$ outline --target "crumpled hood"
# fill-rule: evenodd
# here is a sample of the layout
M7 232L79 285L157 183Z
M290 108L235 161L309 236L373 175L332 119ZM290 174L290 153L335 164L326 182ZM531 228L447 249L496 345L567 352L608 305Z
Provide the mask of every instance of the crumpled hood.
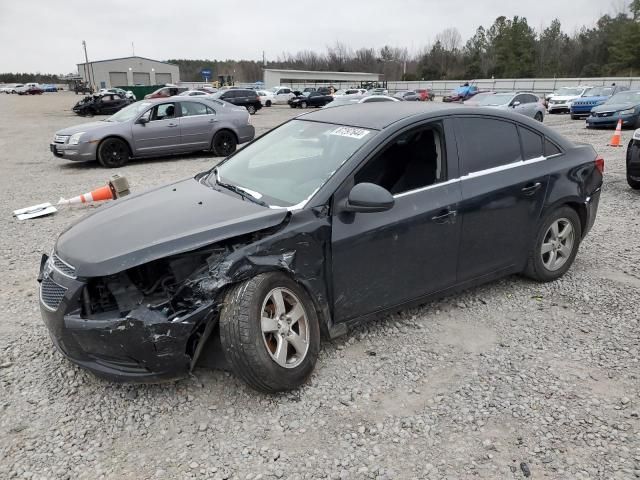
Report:
M56 132L56 135L72 135L79 132L86 132L97 129L103 127L108 127L115 124L114 122L98 121L93 122L85 123L65 128Z
M283 209L269 209L235 196L217 191L191 178L136 195L117 200L82 219L61 234L55 247L58 256L74 267L79 277L107 276L164 257L196 249L230 238L277 225L284 220L288 212Z
M637 107L639 105L636 103L623 103L621 104L603 104L593 108L592 111L597 113L604 112L612 112L630 109Z

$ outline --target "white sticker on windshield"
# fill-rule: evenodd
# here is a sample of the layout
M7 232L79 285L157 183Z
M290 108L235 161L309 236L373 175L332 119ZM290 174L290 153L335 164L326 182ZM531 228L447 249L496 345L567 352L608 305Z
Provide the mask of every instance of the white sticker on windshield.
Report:
M329 131L330 135L335 135L357 139L359 140L365 137L370 131L360 128L350 127L342 126L344 127L339 127L334 130L330 132Z

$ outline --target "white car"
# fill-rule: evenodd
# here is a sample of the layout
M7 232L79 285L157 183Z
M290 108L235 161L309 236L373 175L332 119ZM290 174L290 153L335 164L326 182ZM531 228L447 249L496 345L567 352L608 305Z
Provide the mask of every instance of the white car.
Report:
M16 86L13 91L13 93L18 93L16 94L22 95L26 94L31 90L43 90L39 83L38 83L30 82L32 83L28 83L18 86Z
M274 97L273 93L268 91L262 90L257 90L256 92L262 105L266 107L271 107L274 102Z
M201 96L210 95L210 93L204 91L198 90L188 90L180 93L178 96Z
M295 97L295 95L292 90L288 87L280 86L270 88L269 92L273 95L272 104L288 104L289 100Z
M321 108L331 108L346 105L366 103L379 102L396 102L400 101L399 99L383 95L368 95L364 96L360 95L344 95L337 97L330 103Z
M349 88L347 89L342 89L337 91L334 95L334 97L344 96L355 95L364 95L368 94L366 89L358 88Z
M563 111L570 112L572 102L583 96L586 91L592 87L588 86L579 86L577 87L563 87L556 91L548 100L547 109L548 113L555 113L559 111Z
M23 88L25 84L21 84L17 83L19 84L14 84L6 86L4 90L3 89L4 93L10 94L17 93L16 89L19 88Z

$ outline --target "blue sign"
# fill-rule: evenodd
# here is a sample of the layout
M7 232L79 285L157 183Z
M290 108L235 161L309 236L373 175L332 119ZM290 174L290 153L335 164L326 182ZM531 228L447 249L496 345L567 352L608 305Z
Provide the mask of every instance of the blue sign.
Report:
M202 69L201 71L201 75L204 77L211 77L212 72L211 69Z

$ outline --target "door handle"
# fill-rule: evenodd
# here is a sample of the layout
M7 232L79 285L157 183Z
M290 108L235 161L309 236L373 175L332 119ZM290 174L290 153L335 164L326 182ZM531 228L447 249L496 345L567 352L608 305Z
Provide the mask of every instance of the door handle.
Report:
M169 128L177 127L179 125L177 124L172 123L167 125Z
M440 212L435 216L431 218L432 221L436 223L445 223L450 219L448 218L453 218L457 215L457 211L448 209L445 209Z
M218 119L209 119L208 122L210 123L214 123L218 121Z
M540 182L537 182L532 184L528 184L520 190L526 195L532 195L540 189L542 185Z

